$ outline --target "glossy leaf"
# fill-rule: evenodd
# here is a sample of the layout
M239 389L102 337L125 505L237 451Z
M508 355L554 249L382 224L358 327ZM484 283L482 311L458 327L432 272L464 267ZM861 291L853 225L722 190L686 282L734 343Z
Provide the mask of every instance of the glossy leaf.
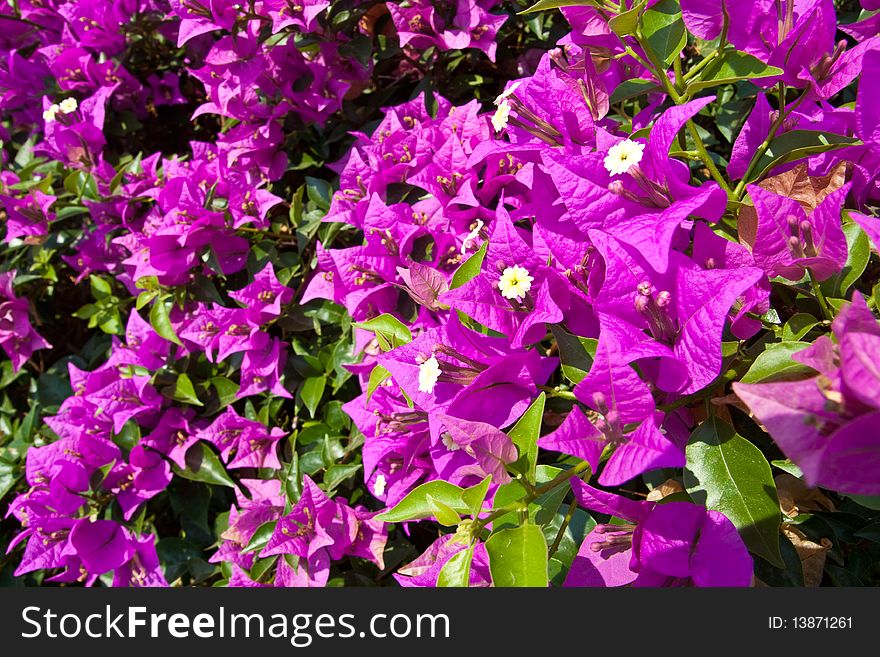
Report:
M704 503L707 508L721 512L730 519L739 532L749 550L779 567L783 566L779 548L779 531L781 515L776 489L769 463L757 447L735 432L731 426L711 416L693 432L686 448L687 464L685 474L685 482L688 491L697 503Z
M486 548L489 555L490 566L494 587L547 587L549 579L548 570L547 546L545 538L540 528L532 524L525 524L519 527L504 529L492 534L486 542Z

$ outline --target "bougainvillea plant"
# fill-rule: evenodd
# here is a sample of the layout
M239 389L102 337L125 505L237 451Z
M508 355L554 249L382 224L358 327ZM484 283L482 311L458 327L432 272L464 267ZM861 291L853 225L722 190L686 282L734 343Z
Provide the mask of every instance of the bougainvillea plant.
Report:
M815 0L454 0L0 0L0 584L138 586L850 586L880 583L880 125L880 2Z

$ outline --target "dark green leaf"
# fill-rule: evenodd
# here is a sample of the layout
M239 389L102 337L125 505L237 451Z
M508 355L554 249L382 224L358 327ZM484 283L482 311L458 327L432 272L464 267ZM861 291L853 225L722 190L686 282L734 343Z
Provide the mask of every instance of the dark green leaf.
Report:
M765 154L761 158L754 170L755 172L747 182L752 182L765 176L774 168L782 164L795 161L809 156L860 143L857 139L837 134L824 132L803 130L792 130L774 138Z
M782 69L768 65L755 57L746 53L734 50L729 50L717 58L702 71L696 80L690 83L685 92L691 96L705 89L744 80L776 76L783 74Z
M203 406L196 393L192 382L186 373L181 373L178 377L175 386L173 399L185 403L197 406Z
M795 375L813 373L812 369L792 359L791 355L810 346L808 342L782 342L769 345L766 350L759 355L741 380L744 383L752 383L765 382Z
M852 223L844 223L843 230L846 238L848 250L848 258L842 270L821 283L821 289L827 297L845 298L849 289L863 274L868 264L871 252L868 237L858 224Z
M235 488L235 484L228 474L217 456L207 444L198 442L187 450L185 458L186 468L182 469L176 464L172 465L174 472L180 476L190 480L219 485L227 486Z
M662 0L644 12L642 19L641 32L649 47L658 59L668 67L679 54L686 44L687 40L687 33L682 16L681 8L677 0Z
M164 338L178 345L182 345L182 343L176 334L170 321L168 308L162 299L156 299L153 304L150 311L150 324L159 336Z
M247 553L262 550L268 543L276 528L277 522L278 521L274 520L261 524L254 533L246 546L242 549L242 553Z
M507 434L518 449L519 459L511 466L516 470L524 474L530 483L535 483L538 448L537 443L540 434L546 398L546 394L542 392L529 407Z
M636 78L623 81L617 86L611 96L609 102L614 104L649 93L660 89L659 85L654 81L640 78Z
M325 375L306 378L300 389L300 396L308 409L311 417L315 418L315 412L323 396L327 381Z
M732 427L711 416L693 432L686 450L687 459L685 482L689 493L699 503L704 503L707 508L723 513L736 527L750 551L764 558L777 567L784 567L779 548L779 530L781 515L776 489L769 464L759 449L734 431Z

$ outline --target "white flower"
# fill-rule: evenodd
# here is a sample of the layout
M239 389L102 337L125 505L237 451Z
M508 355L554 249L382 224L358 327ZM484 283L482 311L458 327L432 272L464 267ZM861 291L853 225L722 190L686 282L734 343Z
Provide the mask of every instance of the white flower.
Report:
M504 298L511 299L522 299L531 288L531 284L534 279L525 268L515 265L504 270L498 282L498 288Z
M484 226L484 222L478 218L476 224L473 230L465 237L460 250L462 255L464 255L472 242L474 242L479 236L481 231Z
M496 97L494 103L496 106L501 104L505 99L511 96L522 83L522 80L518 80L509 87L506 90Z
M499 105L491 120L494 128L496 132L499 132L507 126L511 109L511 105L507 100L503 100Z
M442 373L436 358L432 356L419 365L419 382L418 391L425 393L432 393L439 377Z
M453 440L452 435L448 433L444 433L441 439L444 446L446 446L449 451L457 451L461 447Z
M604 165L611 175L618 175L627 172L631 166L637 165L642 159L645 146L641 143L635 142L629 139L626 139L610 147L604 161Z
M44 110L42 114L44 121L48 122L55 121L56 115L61 109L58 104L53 104L46 110Z
M78 107L78 101L74 98L68 98L60 102L59 109L66 114L69 114L76 111Z
M387 481L384 475L380 473L375 479L373 487L374 493L378 498L384 495L386 489Z

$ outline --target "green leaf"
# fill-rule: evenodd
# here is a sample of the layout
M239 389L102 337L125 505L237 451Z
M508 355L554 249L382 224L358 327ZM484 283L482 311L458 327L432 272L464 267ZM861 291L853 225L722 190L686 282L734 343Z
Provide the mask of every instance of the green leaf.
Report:
M488 248L488 240L486 240L474 254L458 267L453 276L450 287L452 289L462 286L479 274Z
M461 518L457 512L441 501L436 499L432 495L427 494L425 499L438 523L445 526L452 526L457 525L461 522Z
M386 351L401 345L411 342L412 336L410 329L398 319L389 314L385 313L373 319L363 322L359 322L353 323L353 326L373 332L380 341L380 345ZM382 339L386 341L382 345Z
M553 324L550 328L558 347L563 374L573 383L580 383L586 376L592 365L593 360L586 348L584 342L588 338L580 338L568 332L559 324Z
M441 480L427 482L417 487L406 496L391 509L376 516L376 518L388 523L422 519L431 517L435 515L435 511L431 504L441 503L458 513L469 513L469 507L462 498L464 490L458 486Z
M546 398L546 394L542 392L529 407L507 434L518 449L519 459L511 466L516 470L524 474L530 483L535 483L538 450L537 443L540 432Z
M782 342L769 345L755 360L741 380L744 383L756 383L779 379L785 377L813 372L812 369L792 359L791 355L810 346L810 342Z
M660 89L659 85L655 82L651 80L640 78L633 78L635 79L626 80L617 86L610 97L609 102L613 105Z
M880 496L846 495L858 504L866 508L873 510L880 511Z
M171 464L175 474L190 480L211 484L228 486L236 489L236 484L230 477L218 457L207 444L199 442L189 448L185 456L186 469L181 468L176 464Z
M597 4L590 0L540 0L526 9L517 13L520 15L532 13L540 11L565 7L594 6Z
M196 393L192 382L186 373L181 373L178 377L175 385L173 399L185 403L197 406L203 406Z
M772 460L770 464L797 478L802 478L803 474L800 468L789 459L783 460Z
M645 11L642 17L641 32L649 47L658 59L668 67L683 49L687 41L687 33L682 16L681 8L677 0L662 0Z
M629 36L635 34L638 26L639 14L648 0L641 0L630 9L613 17L609 21L609 26L615 34L621 37Z
M494 587L547 587L549 579L548 570L547 545L544 535L538 526L531 524L525 524L519 527L504 529L492 534L486 542L486 548L489 555L490 566Z
M820 322L812 315L807 313L797 313L789 319L783 327L782 334L782 340L786 342L795 342L800 340L815 326Z
M100 277L95 275L90 275L90 287L92 295L97 301L112 296L112 287L107 281Z
M170 321L168 308L162 299L156 299L151 308L149 317L151 325L159 336L176 344L182 346L182 343L176 334Z
M373 394L380 385L391 376L390 372L387 369L380 365L376 364L370 374L367 391L366 392L366 400L368 403Z
M0 501L12 488L18 479L18 475L16 475L16 468L13 464L0 460Z
M217 392L219 409L223 409L236 399L240 386L226 377L216 376L211 379L211 384Z
M300 390L300 395L302 400L308 409L312 418L315 418L315 412L323 396L327 381L325 375L306 378L303 383Z
M809 156L860 143L857 139L837 134L824 132L803 130L792 130L776 137L771 141L770 146L755 168L755 172L747 182L752 182L765 176L774 168L782 164L798 160Z
M334 464L327 468L324 474L323 479L324 487L328 490L332 490L339 486L344 481L355 475L362 467L360 464Z
M857 223L844 223L843 228L847 243L848 251L848 258L842 270L821 283L821 288L826 297L845 298L849 289L863 274L868 264L871 254L869 241L867 236Z
M743 80L776 76L783 74L782 69L767 65L755 57L746 53L734 50L729 50L716 59L701 72L698 79L690 83L686 90L686 94L692 96L702 90L716 86L733 83Z
M482 508L483 503L486 497L491 480L491 475L487 475L480 483L476 485L464 490L461 497L463 502L467 505L469 513L473 516L478 515Z
M474 554L474 546L472 545L466 549L459 552L449 559L440 571L437 581L437 587L468 587L470 583L470 574L471 566Z
M261 524L254 533L246 546L241 550L242 554L262 550L268 543L275 530L278 520L274 520Z
M707 508L723 513L736 527L749 550L779 567L784 566L780 553L779 534L781 515L776 489L769 463L758 448L734 431L731 426L715 418L709 418L691 434L686 451L685 483L688 491L697 503L704 503Z

